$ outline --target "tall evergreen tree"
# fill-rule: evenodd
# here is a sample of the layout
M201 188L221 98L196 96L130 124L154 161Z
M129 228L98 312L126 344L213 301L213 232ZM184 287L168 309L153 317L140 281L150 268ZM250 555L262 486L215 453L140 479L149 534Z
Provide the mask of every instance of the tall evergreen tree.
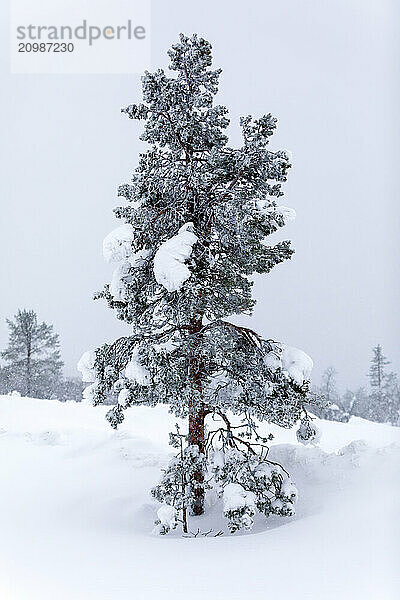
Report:
M12 320L7 320L9 331L9 340L8 347L0 354L6 363L2 371L2 375L10 388L19 392L23 395L28 396L48 398L52 396L58 386L61 376L62 362L60 358L58 335L53 332L53 326L38 322L36 313L31 310L19 310Z
M119 186L119 194L127 202L115 209L115 215L125 223L106 237L103 248L106 260L119 262L110 284L95 296L104 298L119 318L132 326L132 334L83 355L79 364L84 380L92 383L83 394L98 404L117 393L117 403L107 414L113 428L122 422L124 410L131 405L169 404L171 412L188 419L188 435L171 434L171 442L179 451L152 494L170 507L159 514L160 533L168 531L175 521L164 518L176 509L196 515L203 514L206 486L205 471L212 472L214 483L223 496L231 530L250 526L255 508L267 514L291 514L296 495L284 469L267 460L266 440L258 435L255 419L289 427L301 419L299 437L305 441L316 433L305 411L312 361L306 354L270 340L264 340L249 328L238 326L227 318L235 313L250 313L255 303L251 295L253 273L266 273L293 254L289 240L269 246L264 240L294 216L294 211L278 204L290 164L287 152L269 150L268 144L278 122L270 113L258 119L247 116L240 120L244 142L240 148L230 148L225 131L229 122L226 107L213 104L221 70L211 70L211 46L204 38L182 36L169 52L171 78L161 69L143 76L143 103L130 105L121 112L144 123L144 131L139 138L151 146L141 155L131 183ZM229 415L238 415L241 427L234 429ZM213 418L206 433L205 417ZM216 458L223 451L223 462Z

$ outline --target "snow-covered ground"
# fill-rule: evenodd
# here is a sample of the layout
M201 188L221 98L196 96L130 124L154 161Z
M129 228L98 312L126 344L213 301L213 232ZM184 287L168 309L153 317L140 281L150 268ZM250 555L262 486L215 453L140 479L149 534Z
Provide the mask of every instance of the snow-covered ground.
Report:
M353 418L349 424L317 422L323 434L319 447L303 447L296 442L295 432L268 427L277 436L270 456L280 461L289 470L300 494L296 517L258 520L252 533L185 539L178 535L159 537L150 535L157 505L149 496L149 489L156 482L171 450L167 441L175 420L164 407L130 409L118 432L111 430L104 418L106 407L2 396L0 400L0 598L6 600L144 600L167 599L265 600L269 598L323 600L392 600L400 598L399 562L399 488L400 429ZM221 525L212 506L209 516L190 523L192 531Z

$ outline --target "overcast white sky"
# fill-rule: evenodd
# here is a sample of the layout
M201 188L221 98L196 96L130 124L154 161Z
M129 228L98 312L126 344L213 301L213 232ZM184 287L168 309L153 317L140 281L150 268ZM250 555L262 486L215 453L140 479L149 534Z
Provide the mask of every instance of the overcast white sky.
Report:
M399 243L399 149L398 12L395 0L287 0L283 3L269 0L235 3L230 0L203 0L197 3L180 0L154 0L152 15L152 67L166 66L165 52L181 33L199 32L214 45L214 64L224 69L219 100L230 108L232 143L240 143L237 126L239 115L271 112L279 118L279 128L271 143L274 149L285 148L293 152L293 166L284 203L297 209L297 221L280 231L280 237L294 240L295 257L257 281L254 292L259 301L250 323L264 335L304 349L314 358L316 380L327 366L334 365L339 370L341 387L364 384L372 345L381 342L395 369L400 371L399 326ZM66 371L72 374L82 352L129 331L101 301L94 302L91 295L110 279L110 267L103 262L101 248L103 237L118 224L112 215L118 183L128 182L143 144L137 141L139 126L120 114L120 107L140 99L139 77L115 75L10 75L8 60L8 17L2 4L1 102L0 347L6 346L7 334L4 319L13 315L19 307L33 308L60 333Z

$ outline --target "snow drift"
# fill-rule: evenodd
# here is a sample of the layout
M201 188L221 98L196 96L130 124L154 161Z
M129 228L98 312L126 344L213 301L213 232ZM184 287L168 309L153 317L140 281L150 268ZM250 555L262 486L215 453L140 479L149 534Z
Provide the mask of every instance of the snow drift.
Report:
M400 441L400 429L355 418L347 424L315 420L322 432L321 447L305 447L297 443L295 431L262 424L265 432L271 432L276 436L268 457L287 466L299 492L296 518L258 519L252 532L213 538L225 523L210 497L207 515L190 521L190 530L195 534L200 529L197 539L184 539L177 529L166 538L150 536L150 531L161 505L151 500L148 491L158 480L160 469L167 464L171 452L167 436L176 420L164 406L132 408L117 433L103 419L108 407L4 396L0 400L0 452L8 459L0 461L0 477L3 485L0 497L0 523L2 538L0 549L0 597L5 600L121 600L187 599L188 589L193 600L208 598L264 600L268 596L300 599L396 600L399 592L395 587L398 570L398 508ZM174 516L165 509L157 516L169 524Z

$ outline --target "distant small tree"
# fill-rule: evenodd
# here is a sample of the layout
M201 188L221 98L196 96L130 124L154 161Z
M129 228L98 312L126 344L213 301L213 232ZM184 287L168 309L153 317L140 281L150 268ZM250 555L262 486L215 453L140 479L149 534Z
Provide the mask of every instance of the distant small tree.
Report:
M400 398L400 388L398 379L396 373L385 374L380 389L377 387L372 389L371 393L368 397L369 400L367 418L374 421L381 422L386 422L395 425L399 424Z
M385 369L390 362L383 353L381 345L373 347L373 355L369 372L370 387L369 391L362 387L355 391L347 390L341 398L336 389L336 371L330 366L323 374L321 387L314 389L321 402L310 409L322 419L346 421L352 416L360 417L371 421L391 423L393 425L400 425L400 383L396 374Z
M350 411L353 415L382 423L390 423L393 425L399 425L400 397L400 385L396 373L387 372L386 368L390 362L383 353L381 344L379 344L372 349L373 354L368 375L370 383L370 392L361 387L354 396Z
M353 414L353 410L356 402L356 394L353 390L347 389L345 393L343 395L341 399L341 404L343 408L347 412L351 415Z
M324 396L326 401L329 403L336 403L338 399L337 385L336 382L337 372L334 367L330 366L324 372L322 376L322 381L321 392Z
M379 343L373 350L373 354L369 371L370 389L370 393L364 397L364 402L357 407L359 415L367 419L379 422L388 422L394 425L399 425L400 397L400 385L396 374L392 372L388 372L386 369L390 362L383 353L382 347Z
M373 356L370 367L369 374L370 383L372 391L378 394L381 394L384 386L386 373L385 371L385 367L390 364L390 363L384 355L380 343L377 346L373 348Z
M58 335L53 332L53 326L38 322L36 313L31 310L19 310L12 321L7 319L9 331L9 341L7 349L0 353L6 364L2 369L2 379L7 382L8 391L15 390L26 396L41 397L49 398L53 396L61 378L62 362L60 356Z
M349 414L342 404L337 388L336 381L337 372L331 365L323 373L320 387L316 387L315 391L320 400L320 402L311 408L312 412L322 419L344 422L347 422L349 418Z
M364 387L359 387L356 391L348 390L345 393L342 397L342 405L345 410L352 416L356 416L364 418L368 418L367 415L368 411L369 399L368 393Z

